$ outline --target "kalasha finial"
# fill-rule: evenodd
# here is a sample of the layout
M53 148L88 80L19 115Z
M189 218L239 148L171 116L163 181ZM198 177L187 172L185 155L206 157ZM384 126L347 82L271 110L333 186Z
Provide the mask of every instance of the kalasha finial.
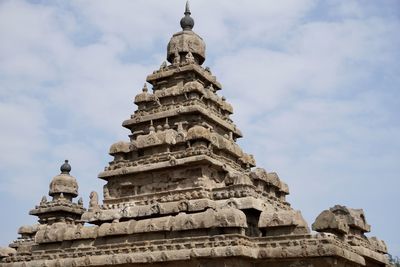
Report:
M69 163L68 164L68 160L65 160L64 164L60 167L61 173L68 174L70 173L71 169L71 167Z
M192 17L190 16L191 14L189 5L189 1L186 2L185 11L185 16L181 19L180 24L183 30L192 30L192 29L194 26L194 21Z
M183 14L187 15L191 15L189 3L189 1L186 1L185 9L185 13Z

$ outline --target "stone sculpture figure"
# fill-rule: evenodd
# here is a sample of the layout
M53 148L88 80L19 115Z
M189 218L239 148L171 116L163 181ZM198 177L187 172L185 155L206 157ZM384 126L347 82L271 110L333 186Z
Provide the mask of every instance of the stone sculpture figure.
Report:
M185 57L186 61L188 64L191 64L195 63L195 59L192 53L190 52L188 52Z
M178 50L176 49L174 53L174 57L173 64L175 65L179 65L180 63L180 56Z
M93 191L90 194L89 209L94 210L94 209L98 209L99 207L99 203L98 196L97 192Z

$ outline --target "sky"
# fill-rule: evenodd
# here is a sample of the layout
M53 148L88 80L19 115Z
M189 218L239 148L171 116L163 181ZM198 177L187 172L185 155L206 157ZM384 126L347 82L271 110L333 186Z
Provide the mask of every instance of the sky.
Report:
M202 37L207 45L205 66L209 66L224 88L220 92L234 107L233 120L245 135L239 142L245 151L254 155L258 166L277 173L290 187L289 201L295 209L301 210L310 226L320 212L337 204L364 209L368 223L372 225L370 236L377 236L386 241L391 254L400 256L400 195L400 0L330 0L261 0L257 1L221 0L192 0L190 4L195 24L194 31ZM157 69L166 58L166 46L173 33L180 31L179 21L183 15L185 0L126 0L44 1L0 0L0 152L0 208L4 219L0 223L0 246L6 246L17 237L18 226L36 223L36 218L27 214L48 192L48 185L65 159L69 159L73 174L78 180L81 194L86 206L92 189L101 193L104 182L96 177L112 159L108 154L109 145L121 140L127 141L129 132L120 124L136 110L133 99L141 90L148 74Z

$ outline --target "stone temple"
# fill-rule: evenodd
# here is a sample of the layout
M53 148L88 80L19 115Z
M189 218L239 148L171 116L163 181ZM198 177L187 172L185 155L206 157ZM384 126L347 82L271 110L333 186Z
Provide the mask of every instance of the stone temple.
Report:
M369 238L364 235L370 231L363 210L337 205L322 212L312 225L313 233L299 211L292 209L286 198L289 192L288 187L276 174L257 167L253 156L244 152L235 141L243 135L230 118L233 111L232 106L216 93L223 88L209 68L201 66L206 58L204 40L192 30L194 23L187 3L185 15L180 22L182 30L172 36L167 48L167 62L147 77L147 83L133 101L139 107L122 125L130 130L129 141L112 144L109 152L113 159L98 177L105 181L102 205L96 192L90 193L90 200L87 209L81 198L75 202L78 192L78 181L70 175L71 167L67 160L61 167L61 172L51 180L49 191L50 200L44 196L30 214L38 217L38 224L20 227L18 231L19 237L6 248L0 248L0 266L49 267L73 266L210 267L218 266L231 267L323 267L327 266L346 267L366 266L370 267L389 266L386 255L387 249L384 242L374 237Z

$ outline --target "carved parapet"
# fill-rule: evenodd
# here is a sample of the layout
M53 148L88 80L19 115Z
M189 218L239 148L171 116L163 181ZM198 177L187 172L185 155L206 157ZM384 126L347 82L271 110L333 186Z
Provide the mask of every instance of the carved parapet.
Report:
M327 210L323 211L316 219L316 220L312 226L313 230L320 232L331 232L338 235L351 233L362 237L364 233L370 231L370 225L367 224L364 213L362 209L354 209L348 208L344 206L337 205Z
M203 84L198 81L190 81L185 83L181 90L183 90L180 92L184 93L197 92L205 95L207 93L205 93Z
M195 125L188 130L186 139L189 141L192 140L199 139L203 139L207 140L211 142L212 138L212 135L209 129L207 129L204 127L199 125Z
M333 235L332 236L323 234L315 236L309 235L297 235L285 236L285 238L279 237L274 238L268 237L267 239L263 238L258 238L258 259L276 259L280 258L289 259L301 259L305 261L309 261L313 258L332 257L336 259L340 258L357 264L356 266L365 266L365 260L362 256L358 255L354 249L341 241ZM311 265L312 266L346 266L344 265L330 265L326 262L321 264ZM298 265L291 265L281 265L284 266L299 266Z
M134 232L133 229L136 225L136 221L132 220L124 222L102 223L98 228L98 236L101 237L113 235L120 235L129 234Z
M247 164L251 167L255 167L256 166L256 162L254 156L250 154L247 154L243 152L241 157L239 159L242 163Z
M221 200L217 200L216 203L218 208L234 208L242 210L245 209L254 209L260 211L262 211L264 206L264 202L263 200L252 197L245 197L241 198L233 198Z
M304 233L302 234L309 233L309 229L306 222L302 216L300 211L290 210L282 210L276 211L269 209L262 212L260 216L258 226L259 228L272 229L291 227L298 230L292 232L297 234Z
M214 227L239 227L243 228L247 227L246 216L241 210L233 208L224 208L222 209L218 209L215 211L215 219Z
M240 210L232 208L225 208L215 210L209 209L206 211L192 214L180 213L174 216L167 216L156 218L140 220L132 220L121 222L115 221L111 223L103 223L99 226L93 226L71 225L63 223L56 223L52 225L46 225L40 226L35 238L35 242L39 244L44 243L48 243L61 242L65 240L93 239L106 236L115 235L122 235L138 233L165 231L179 231L197 229L203 229L221 227L247 228L246 215Z
M115 156L116 154L123 153L129 153L130 151L130 144L129 142L125 142L121 141L116 143L115 143L110 147L109 152L110 155Z
M378 252L370 249L363 246L353 246L353 247L357 253L365 257L373 260L374 261L380 262L386 264L388 264L384 266L388 266L389 262L388 258L386 257L385 253Z
M43 225L39 226L39 228L35 236L35 243L48 243L59 242L64 240L64 235L68 228L73 228L76 226L69 224L63 223L59 222L61 223L55 223L51 225Z
M351 228L355 228L359 230L364 233L366 232L370 232L371 228L371 227L366 221L364 211L361 209L356 209L348 208L344 206L337 205L330 209L333 213L334 213L345 218L346 218L347 222L350 227Z
M343 234L347 234L349 231L349 227L347 223L344 219L341 218L336 216L333 212L329 210L325 210L319 215L318 216L315 221L312 225L312 229L318 232L328 232L339 235Z
M208 209L207 211L193 214L180 213L176 216L172 216L168 219L160 218L151 219L150 223L144 220L139 222L148 225L153 225L154 229L170 229L174 231L178 231L194 229L203 229L219 227L236 227L243 228L247 227L246 218L245 214L240 210L229 208L224 209L220 209L216 210Z
M147 93L148 92L144 92L139 94L135 97L134 103L139 106L140 104L145 103L151 102L155 102L157 101L157 97L153 94Z
M261 168L258 168L254 169L251 173L251 175L252 179L257 180L261 180L265 182L267 182L268 181L267 172L265 169Z
M224 100L224 98L218 96L214 91L209 88L204 88L204 85L198 81L188 81L183 86L179 85L176 85L161 89L162 90L155 90L152 96L154 95L154 97L149 97L150 95L148 93L146 99L149 101L153 101L153 99L159 99L161 103L163 98L175 97L184 95L186 99L191 99L195 98L200 99L207 99L214 103L214 106L221 109L229 114L233 114L233 109L231 105ZM153 110L157 108L155 106L150 109ZM186 102L183 100L182 104ZM163 105L164 108L167 105Z
M289 194L289 189L287 184L280 180L280 179L277 173L273 172L267 173L266 169L261 168L257 168L253 171L252 171L250 175L252 179L257 180L259 180L265 183L269 186L273 186L274 187L280 192L286 195Z
M34 245L34 241L32 240L17 240L15 241L9 245L11 248L16 249L16 255L21 256L28 256L32 254L32 246Z
M154 91L154 95L158 98L160 99L166 97L175 97L181 95L182 95L185 93L184 88L181 84L177 84L166 88L161 89L163 90L158 90ZM198 87L193 87L199 91Z
M161 203L136 206L123 206L117 209L112 209L93 211L89 211L83 214L82 219L83 221L93 223L105 222L109 222L122 219L139 219L143 217L147 217L157 215L165 215L176 214L180 212L195 212L204 211L209 208L216 209L216 203L208 199L195 199L193 200L185 200Z
M386 244L383 240L381 240L376 237L369 237L368 240L370 244L372 249L378 252L386 254L388 251Z
M0 259L3 258L15 255L17 252L14 248L8 247L0 247Z
M287 195L288 193L289 195L289 187L285 182L281 181L280 180L280 185L279 187L280 191Z
M89 210L82 215L82 220L86 222L105 221L109 221L118 220L120 219L122 215L119 210L92 210L94 211Z
M255 187L253 185L239 184L236 185L234 184L221 188L217 188L213 189L213 199L216 200L235 198L246 197L250 197L250 196L254 197L258 197L259 195L256 191Z
M162 130L155 132L150 132L149 134L143 135L139 135L135 141L133 141L132 145L137 149L143 148L160 145L166 145L164 144L172 145L177 143L178 136L178 132L172 129L164 129L166 130Z
M210 137L206 140L210 140L212 144L216 147L221 150L224 150L235 156L239 161L240 162L244 164L248 164L250 167L254 167L256 164L254 157L252 155L244 153L243 151L238 144L236 144L234 140L230 139L219 134L215 132L208 134Z
M123 122L123 126L127 128L132 130L136 124L153 121L161 119L165 119L165 117L171 117L189 114L198 113L225 129L232 132L235 138L239 138L242 137L242 133L234 124L223 119L215 114L215 112L211 112L208 108L200 105L196 105L182 106L174 106L174 108L164 111L160 111L156 113L149 114L138 117L134 117Z
M222 86L216 79L216 77L212 75L199 65L193 64L188 64L183 66L179 66L179 68L172 66L168 66L165 71L158 72L148 75L146 80L153 85L157 85L158 82L164 80L172 78L174 75L179 74L190 72L197 74L202 81L207 84L212 84L212 85L215 90L219 90L223 87Z
M267 173L266 182L269 183L274 186L278 188L280 188L281 183L279 178L278 174L274 172L269 172L271 173Z
M203 211L209 208L215 209L217 207L216 206L215 202L208 199L200 199L196 200L184 200L177 202L169 202L160 204L160 214L172 214L182 212L186 212Z
M233 109L232 105L228 103L223 100L220 101L222 101L221 106L221 108L225 110L231 114L233 114Z
M209 149L207 148L202 148L195 151L185 151L185 158L178 158L172 162L171 160L165 161L157 161L154 163L143 164L139 166L130 166L108 170L105 171L99 174L98 177L107 180L112 177L129 174L139 173L143 173L149 171L154 171L172 167L173 166L187 165L193 163L208 162L216 166L221 166L224 164L220 160L214 159Z
M36 215L38 216L44 214L60 212L65 212L73 214L79 215L84 213L85 209L79 204L66 201L58 200L56 201L52 201L41 205L34 209L29 212L30 215Z
M38 226L40 225L28 225L24 226L21 226L18 230L18 234L20 234L22 239L31 238L33 238L37 231L38 231Z
M375 237L368 238L363 234L370 231L370 225L367 224L364 213L362 209L353 209L337 205L327 210L323 211L316 219L316 220L312 226L313 230L320 232L328 232L339 236L348 244L352 246L357 252L359 254L374 261L382 262L387 264L387 259L385 255L387 252L386 244Z
M5 263L0 266L55 266L107 266L141 264L147 264L176 266L172 263L179 261L186 266L191 266L189 260L203 259L207 258L215 260L219 258L225 263L228 257L234 257L235 261L243 257L257 261L268 261L269 263L284 260L286 264L281 266L304 266L297 264L301 259L301 263L309 263L314 265L304 265L308 266L365 266L367 261L359 253L368 253L369 257L378 256L368 251L362 251L343 243L337 238L328 234L320 234L316 236L306 234L304 235L292 235L284 237L262 237L254 239L239 235L196 236L170 239L150 240L133 240L129 237L121 237L117 239L121 241L117 246L98 246L94 243L86 247L84 242L79 242L79 249L72 253L68 253L69 249L65 250L67 257L60 257L55 249L47 254L37 253L30 262L21 262ZM136 222L126 222L122 223L105 224L104 231L104 237L122 233L121 229L132 229L127 232L137 231L142 227L146 232L148 228L155 229L159 226L146 226L142 223L139 227ZM388 262L380 255L376 259L382 263ZM347 265L336 264L340 261L347 262ZM332 259L332 265L323 259ZM239 264L234 266L243 266Z
M140 233L166 231L178 231L215 228L247 228L246 215L241 211L234 208L223 208L218 210L209 209L203 212L190 214L180 213L174 216L167 216L155 218L139 220L132 220L121 222L103 223L99 226L71 226L64 224L55 225L44 227L37 232L36 239L36 243L46 243L57 242L65 240L88 239L113 235L122 235Z
M98 226L87 226L83 227L84 226L80 225L76 226L67 228L64 234L63 240L70 240L89 239L93 239L97 238L98 234Z
M253 184L249 176L242 172L228 172L224 181L225 181L225 185L229 186L232 185L253 185Z

